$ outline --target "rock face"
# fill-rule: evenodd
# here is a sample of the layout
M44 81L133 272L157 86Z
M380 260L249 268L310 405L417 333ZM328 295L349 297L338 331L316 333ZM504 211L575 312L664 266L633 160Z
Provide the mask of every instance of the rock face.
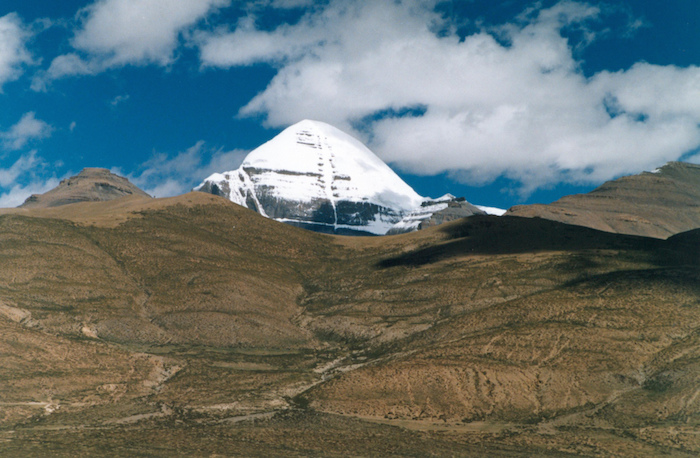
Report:
M77 175L61 181L57 187L43 194L30 196L20 207L25 208L43 208L54 207L81 202L87 202L108 201L128 195L139 195L149 197L149 195L131 183L126 178L113 174L109 170L100 168L85 168Z
M537 205L515 206L508 210L507 215L527 217L537 217L611 232L660 238L666 238L672 235L700 227L700 166L679 162L672 162L654 171L625 177L608 182L587 194L567 196L549 205Z
M474 215L485 215L487 212L468 202L463 197L457 198L451 194L447 194L439 199L431 200L426 200L417 208L408 214L388 231L387 235L399 234L427 228Z
M341 234L365 234L382 235L413 210L421 206L423 199L380 159L359 141L334 127L320 122L304 120L286 129L273 139L251 152L237 170L212 175L194 190L223 196L236 203L254 210L267 217L314 231Z

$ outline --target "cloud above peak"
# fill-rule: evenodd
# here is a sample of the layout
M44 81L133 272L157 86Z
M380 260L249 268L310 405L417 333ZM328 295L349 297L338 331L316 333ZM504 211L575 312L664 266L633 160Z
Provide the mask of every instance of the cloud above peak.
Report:
M275 76L262 82L266 87L234 108L239 118L254 117L269 127L285 127L303 119L321 119L357 136L386 161L407 172L422 175L446 173L469 184L486 184L502 176L519 182L521 195L559 183L596 184L620 175L653 169L667 161L687 158L700 151L700 68L639 63L617 71L584 72L587 46L606 37L622 37L648 24L632 15L630 4L575 1L519 2L531 6L514 16L512 6L495 8L499 13L511 12L501 23L489 23L459 10L477 2L448 2L441 0L247 0L95 0L76 14L69 37L61 44L60 53L33 77L32 89L46 91L53 80L74 76L91 75L128 66L155 66L192 65L191 59L177 59L185 47L199 54L199 71L212 72L261 65L274 69ZM0 19L0 85L19 77L26 66L34 63L26 45L33 35L13 13ZM270 74L256 68L230 74L242 80L241 91L259 91L258 80L251 90L248 79ZM26 140L10 140L6 131L3 140L6 151ZM488 0L478 0L484 4L472 11L492 11ZM178 164L193 160L193 153L181 153ZM126 99L118 96L111 103L116 107Z
M240 110L240 116L263 116L268 125L282 127L306 118L323 120L363 137L381 157L408 172L425 175L445 172L472 184L487 183L502 175L520 182L522 194L563 181L573 183L597 183L621 174L637 172L679 158L700 146L700 68L680 68L640 63L624 71L584 75L574 47L566 35L574 29L581 37L580 47L596 39L598 21L606 11L582 2L564 1L549 8L530 8L511 23L487 27L461 38L428 2L331 1L324 7L312 9L298 21L269 30L258 28L254 21L241 21L236 28L197 34L203 66L226 68L268 62L279 70L267 87Z

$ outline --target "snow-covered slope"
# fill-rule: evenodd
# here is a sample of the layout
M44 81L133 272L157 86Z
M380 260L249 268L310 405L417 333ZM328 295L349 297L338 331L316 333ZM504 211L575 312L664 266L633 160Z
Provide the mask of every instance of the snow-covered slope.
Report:
M483 211L487 214L497 216L501 216L503 215L508 211L505 209L494 207L479 205L474 205L478 208Z
M437 199L426 198L421 205L407 214L386 233L389 234L397 234L419 230L477 214L488 214L485 210L469 203L463 198L457 198L449 193Z
M251 152L237 170L212 175L194 189L224 196L234 202L255 210L265 216L281 221L324 232L342 233L349 232L362 232L380 235L385 233L404 216L420 206L424 200L380 159L358 140L332 126L321 122L304 120L286 129L273 139Z

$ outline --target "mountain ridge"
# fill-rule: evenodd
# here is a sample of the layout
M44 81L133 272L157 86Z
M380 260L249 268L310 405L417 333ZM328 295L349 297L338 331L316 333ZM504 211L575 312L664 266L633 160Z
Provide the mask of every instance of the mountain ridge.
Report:
M537 204L510 207L506 215L525 217L538 217L618 233L662 238L700 227L700 166L683 162L671 162L651 172L646 172L636 175L625 176L605 183L589 193L566 196L550 204Z

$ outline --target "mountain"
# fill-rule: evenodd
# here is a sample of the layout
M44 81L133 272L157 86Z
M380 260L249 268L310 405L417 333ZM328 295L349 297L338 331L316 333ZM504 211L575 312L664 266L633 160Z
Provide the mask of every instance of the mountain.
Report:
M201 192L165 199L126 197L106 202L85 202L48 209L17 209L0 217L0 456L210 456L214 455L321 456L694 456L700 452L700 288L700 230L689 231L665 240L618 234L541 219L479 215L392 237L328 237L274 221L226 200Z
M343 234L365 234L382 235L391 230L402 232L396 225L414 230L420 226L409 221L430 218L429 210L440 211L446 209L447 205L437 205L420 196L380 159L358 140L332 126L321 122L304 120L286 129L274 138L250 153L237 170L213 174L194 190L223 196L235 203L254 210L264 216L293 225L320 232ZM474 213L482 212L470 206ZM465 216L472 213L466 210Z
M537 217L612 232L662 238L700 227L700 166L681 162L672 162L654 171L620 178L606 183L589 193L567 196L549 205L535 205L515 206L508 210L507 215L526 217Z
M61 181L57 187L43 194L30 196L20 207L25 208L47 208L82 202L92 202L107 201L130 195L149 197L150 196L123 177L113 174L109 170L101 168L85 168L77 175Z
M237 170L209 176L196 190L224 196L234 202L252 209L267 217L305 228L330 233L362 232L378 235L383 234L405 214L421 204L423 199L382 161L358 140L325 123L304 120L286 129L274 138L250 153Z

